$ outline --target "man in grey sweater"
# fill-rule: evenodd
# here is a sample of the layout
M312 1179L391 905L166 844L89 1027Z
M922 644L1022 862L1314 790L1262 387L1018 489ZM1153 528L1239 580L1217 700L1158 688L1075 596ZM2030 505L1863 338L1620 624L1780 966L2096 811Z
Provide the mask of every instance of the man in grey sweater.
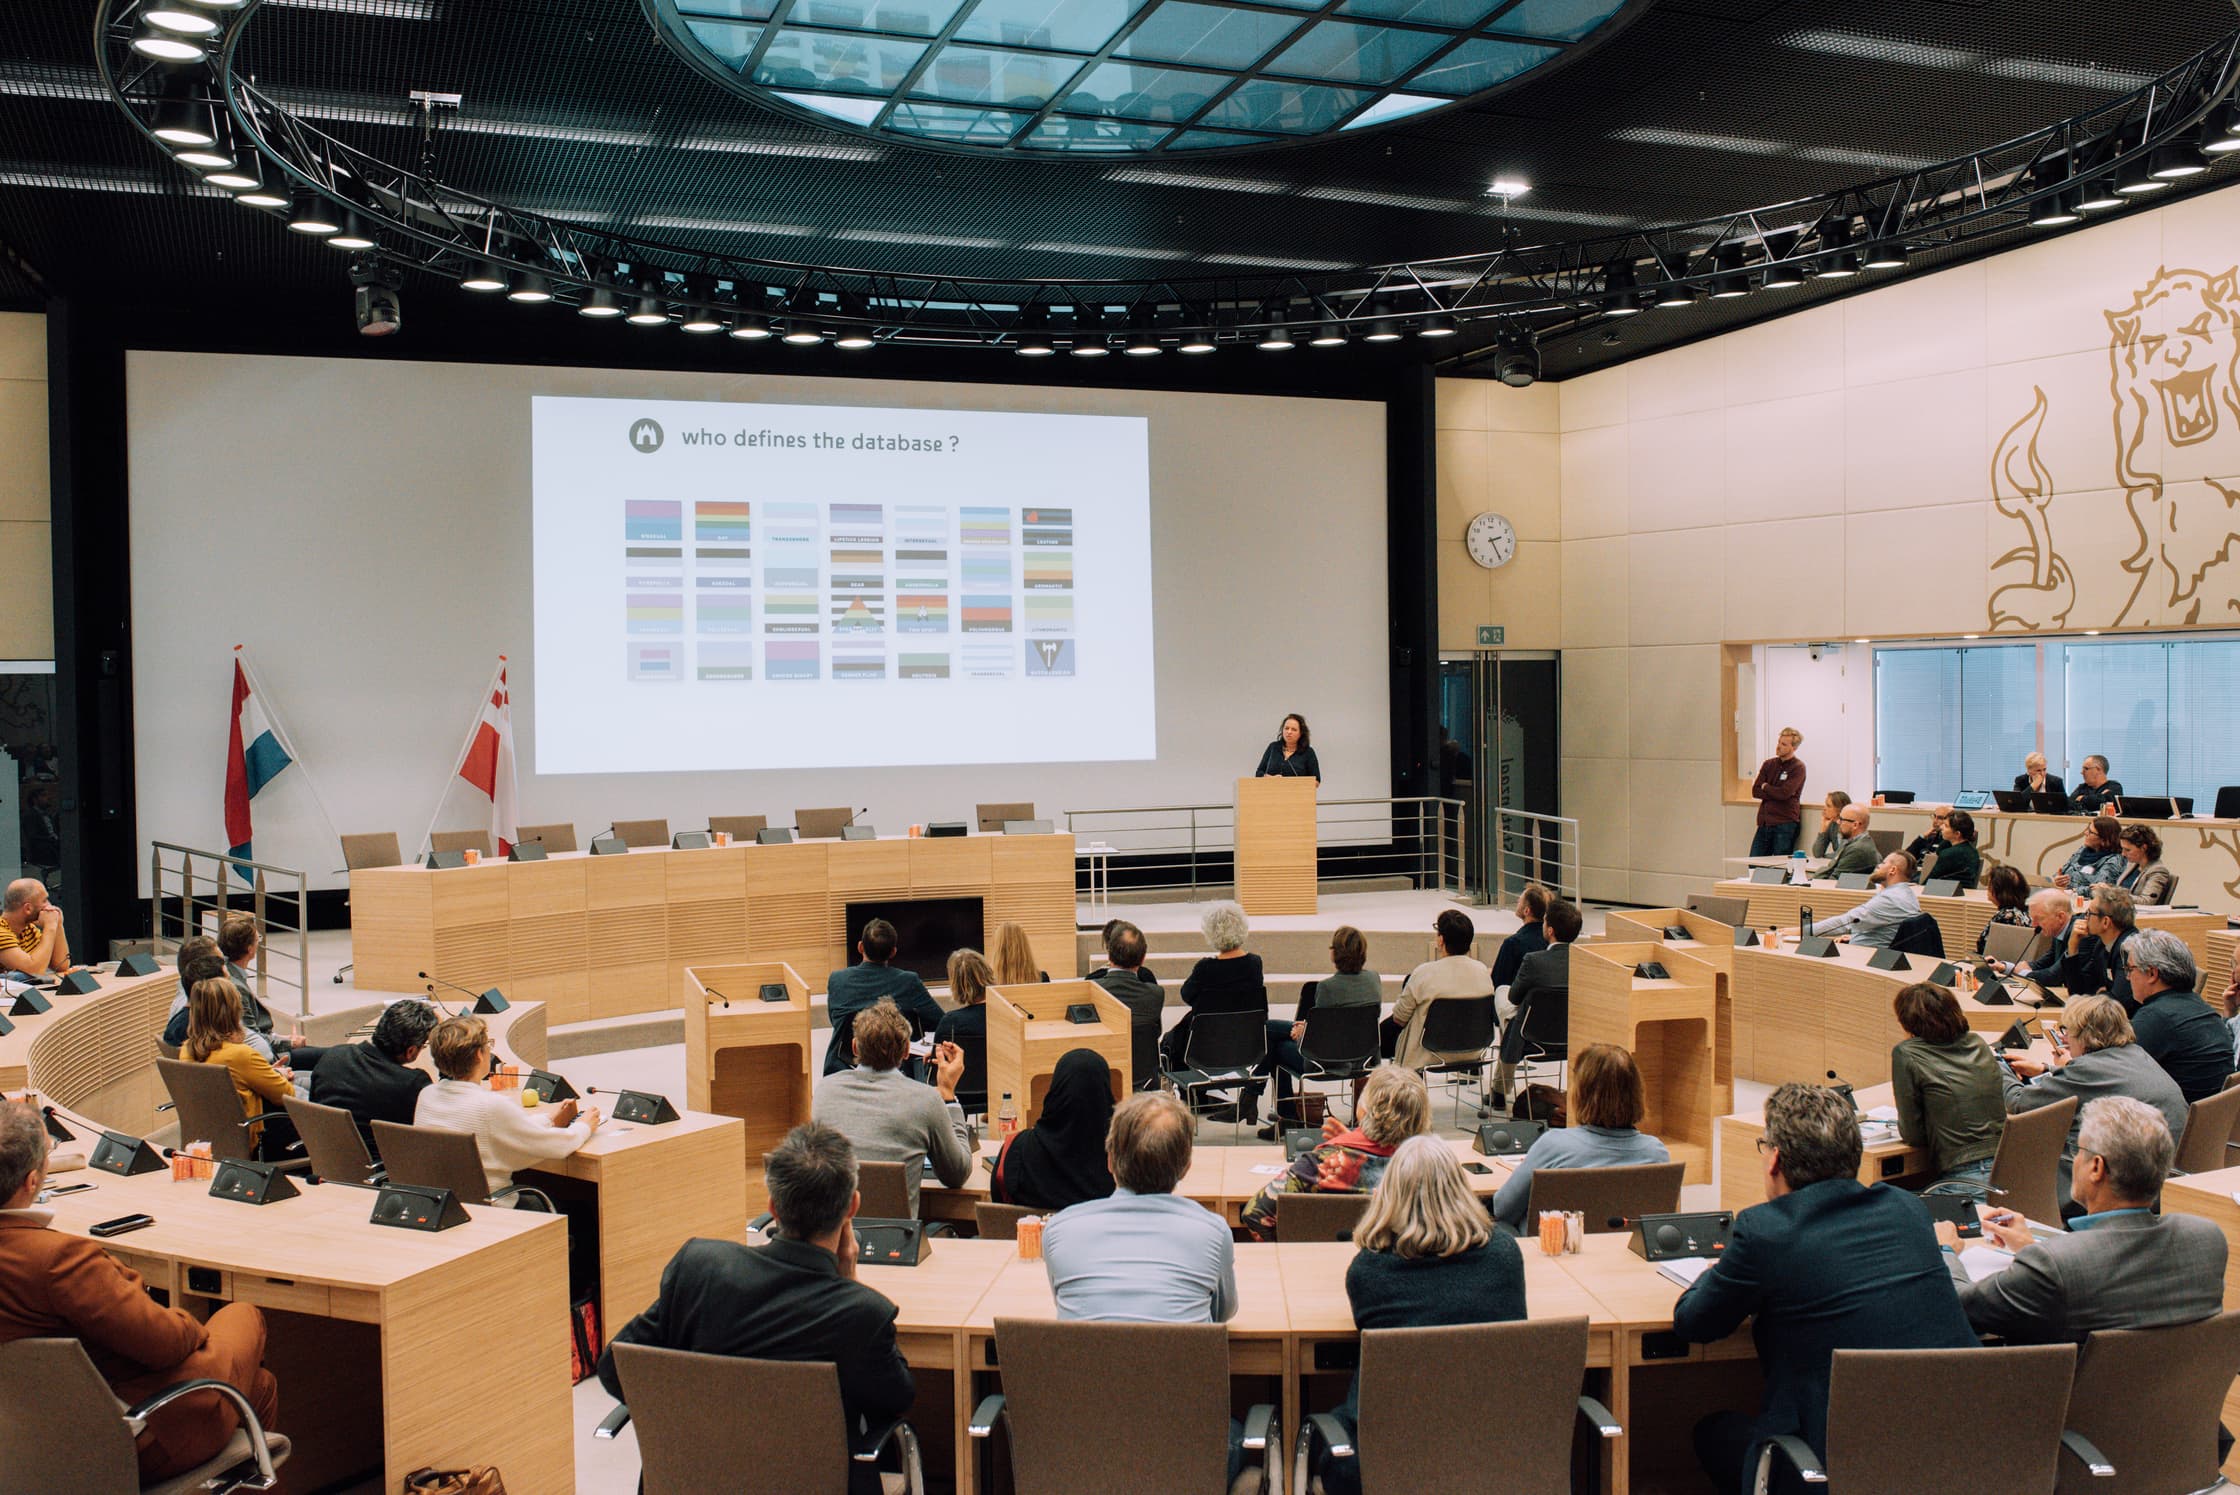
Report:
M911 1216L917 1216L920 1179L928 1158L944 1187L959 1187L970 1177L973 1145L970 1129L954 1093L965 1068L962 1050L952 1043L939 1045L933 1055L937 1082L930 1088L899 1071L911 1043L909 1023L892 1000L883 998L856 1017L853 1028L855 1065L819 1079L812 1097L812 1119L847 1136L861 1161L900 1162L904 1167Z
M2004 1051L2000 1053L2005 1110L2011 1115L2077 1096L2082 1102L2066 1142L2057 1180L2057 1198L2072 1197L2072 1164L2078 1149L2083 1110L2095 1099L2116 1094L2144 1102L2162 1114L2174 1140L2182 1140L2189 1107L2176 1083L2155 1059L2137 1044L2132 1026L2119 1003L2102 995L2073 998L2062 1011L2067 1048L2055 1048L2053 1068Z

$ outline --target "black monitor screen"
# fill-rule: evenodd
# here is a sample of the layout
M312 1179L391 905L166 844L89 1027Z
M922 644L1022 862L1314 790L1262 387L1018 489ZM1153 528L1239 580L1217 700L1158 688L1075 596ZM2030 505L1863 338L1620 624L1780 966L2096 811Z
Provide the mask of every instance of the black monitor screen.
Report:
M884 918L896 928L899 948L892 964L914 972L930 984L945 983L948 957L957 948L985 949L984 900L976 896L851 902L846 905L849 965L860 963L862 956L856 947L863 926L874 918Z

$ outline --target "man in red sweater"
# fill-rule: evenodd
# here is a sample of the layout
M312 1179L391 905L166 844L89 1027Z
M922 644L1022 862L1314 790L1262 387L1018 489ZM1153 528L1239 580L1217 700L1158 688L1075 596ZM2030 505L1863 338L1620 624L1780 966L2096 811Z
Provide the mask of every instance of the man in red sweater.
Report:
M49 1141L41 1117L26 1104L0 1102L0 1344L26 1338L77 1338L119 1398L129 1406L178 1381L220 1379L243 1391L266 1430L272 1430L277 1411L277 1381L262 1365L266 1334L263 1316L255 1306L229 1303L204 1323L177 1307L162 1307L147 1295L139 1275L121 1265L95 1241L53 1229L51 1212L33 1207L43 1184ZM212 1391L179 1398L153 1415L137 1443L140 1474L145 1481L176 1475L217 1456L238 1425L234 1404Z
M1789 856L1795 850L1801 826L1801 799L1806 776L1806 765L1794 756L1802 736L1794 727L1785 727L1779 734L1775 755L1760 766L1750 794L1760 802L1750 856Z

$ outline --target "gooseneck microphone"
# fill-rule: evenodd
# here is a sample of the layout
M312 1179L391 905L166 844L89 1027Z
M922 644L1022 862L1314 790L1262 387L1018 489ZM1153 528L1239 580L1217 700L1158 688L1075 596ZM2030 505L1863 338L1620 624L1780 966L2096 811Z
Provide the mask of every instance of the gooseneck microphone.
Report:
M731 1004L727 995L711 987L703 986L703 990L705 994L717 996L721 1001L722 1006L726 1011Z
M478 993L425 971L419 971L417 976L427 983L426 994L428 1001L440 1012L444 1011L434 993L434 987L439 984L464 993L471 997L480 997ZM451 1016L467 1016L473 1011L471 1002L454 1014L445 1014Z

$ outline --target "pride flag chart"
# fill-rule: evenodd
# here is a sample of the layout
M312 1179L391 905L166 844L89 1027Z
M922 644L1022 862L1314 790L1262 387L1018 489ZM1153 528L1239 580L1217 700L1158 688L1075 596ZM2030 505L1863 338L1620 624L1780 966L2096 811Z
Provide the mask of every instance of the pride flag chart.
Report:
M537 397L533 401L537 772L611 772L915 763L1107 761L1155 756L1147 423L1128 417Z

